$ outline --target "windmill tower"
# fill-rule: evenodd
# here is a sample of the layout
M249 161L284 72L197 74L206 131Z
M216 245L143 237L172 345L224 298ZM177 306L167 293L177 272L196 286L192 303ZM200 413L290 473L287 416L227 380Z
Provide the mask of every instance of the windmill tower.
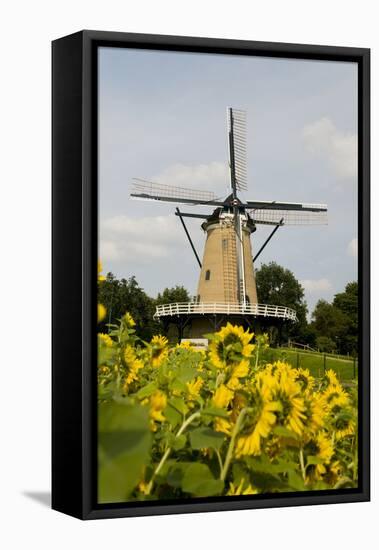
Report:
M205 206L216 207L211 214L183 212L176 206L176 214L179 218L200 268L200 273L196 297L192 302L168 304L157 306L155 316L163 321L167 326L172 324L177 325L180 339L185 329L190 337L195 338L218 329L228 321L249 326L253 326L259 320L274 322L296 321L296 312L292 309L281 306L261 304L258 299L253 264L279 228L284 225L327 224L327 206L323 204L311 204L271 201L241 200L238 195L247 191L246 148L246 115L244 111L227 108L227 119L230 179L230 194L223 200L216 198L212 192L164 185L135 178L131 198L166 202L191 206ZM206 238L202 262L200 259L184 221L186 217L203 219L201 226L206 234ZM257 230L257 225L270 225L274 228L253 258L251 243L251 234Z

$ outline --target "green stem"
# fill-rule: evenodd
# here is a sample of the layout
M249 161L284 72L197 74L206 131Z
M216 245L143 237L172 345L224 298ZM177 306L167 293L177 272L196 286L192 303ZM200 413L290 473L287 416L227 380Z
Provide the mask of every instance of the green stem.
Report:
M354 451L353 468L353 480L356 481L357 481L358 477L358 448L356 438L356 436L354 436L355 447Z
M220 478L223 482L224 481L228 472L229 467L232 459L235 441L240 429L245 415L248 409L246 408L241 410L233 429L230 441L225 460L224 465L221 471Z
M256 357L255 366L255 370L257 370L258 365L259 355L260 345L258 340L257 345Z
M179 437L184 431L187 427L187 426L191 424L193 420L199 417L200 417L200 412L198 411L194 413L185 421L184 421L181 427L178 431L176 435L176 437Z
M171 453L173 447L169 446L164 453L151 478L149 483L145 494L148 495L150 494L153 486L154 481L157 475L158 475L169 456ZM192 422L194 420L200 416L200 412L195 412L185 420L175 436L177 439Z
M222 461L220 453L216 448L215 451L215 452L218 459L220 470L220 476L223 468L223 466Z
M303 478L303 479L305 483L306 477L306 471L304 463L304 458L303 449L301 446L299 453L300 464Z

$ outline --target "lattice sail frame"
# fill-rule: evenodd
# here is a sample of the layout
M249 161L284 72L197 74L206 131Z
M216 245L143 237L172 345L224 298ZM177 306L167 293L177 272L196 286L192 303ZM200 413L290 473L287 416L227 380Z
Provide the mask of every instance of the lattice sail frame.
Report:
M135 198L159 200L170 199L182 199L194 202L195 205L198 202L210 202L215 200L215 196L213 192L209 191L174 186L157 183L138 178L133 178L133 181L131 193L131 197Z
M246 112L242 110L231 108L227 108L227 122L228 134L233 133L231 150L229 150L229 164L231 168L233 163L236 186L238 191L247 191L247 164L246 155L247 151L246 140Z
M328 223L327 211L308 211L271 209L267 208L268 209L258 209L248 210L253 222L258 224L277 225L327 225ZM318 205L326 207L325 205Z

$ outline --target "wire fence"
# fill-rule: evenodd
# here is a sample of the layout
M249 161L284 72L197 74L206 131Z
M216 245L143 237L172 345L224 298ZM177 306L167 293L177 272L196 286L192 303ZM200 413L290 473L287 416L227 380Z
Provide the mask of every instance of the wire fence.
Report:
M310 352L306 352L295 350L284 350L281 348L269 348L265 353L265 360L270 362L278 360L284 360L296 368L301 368L308 369L314 377L321 378L327 370L331 369L335 371L338 377L342 380L350 380L357 379L358 375L358 358L324 353Z

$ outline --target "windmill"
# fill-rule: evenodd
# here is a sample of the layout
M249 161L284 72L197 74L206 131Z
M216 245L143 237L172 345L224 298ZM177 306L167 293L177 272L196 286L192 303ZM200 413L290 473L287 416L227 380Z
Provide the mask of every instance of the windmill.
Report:
M157 201L193 206L205 206L214 207L213 212L209 214L189 212L182 212L176 205L176 214L179 218L200 269L200 274L196 298L192 302L168 304L157 306L155 316L168 325L172 323L178 327L179 337L183 336L184 327L188 327L190 337L200 337L205 333L216 330L228 321L251 326L258 321L264 320L277 321L296 321L296 312L289 308L258 303L254 271L254 263L280 227L290 225L327 224L327 206L323 204L311 204L271 201L241 200L240 193L247 191L246 148L246 112L237 109L227 108L227 126L230 176L230 194L224 199L217 198L213 192L166 185L135 178L130 196L134 199ZM204 220L201 226L207 236L202 261L201 261L184 220L186 217ZM253 258L250 237L260 225L274 226L271 232Z

